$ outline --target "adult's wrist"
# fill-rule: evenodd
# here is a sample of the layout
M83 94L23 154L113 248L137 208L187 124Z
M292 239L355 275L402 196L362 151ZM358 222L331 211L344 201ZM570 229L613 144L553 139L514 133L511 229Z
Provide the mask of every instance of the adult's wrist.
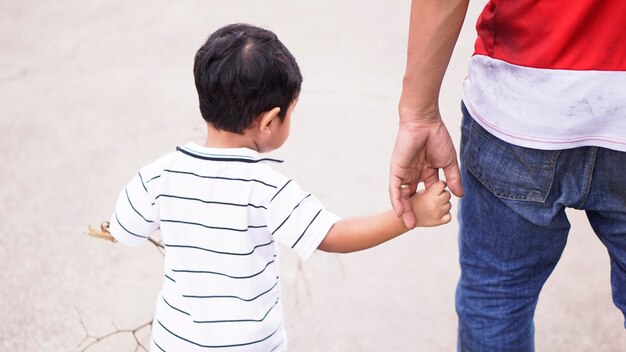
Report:
M441 121L441 117L437 99L428 99L420 101L414 97L410 97L403 93L400 99L398 107L399 119L400 123L424 122L429 123Z
M428 111L422 111L418 112L412 111L408 111L400 112L399 125L399 129L403 131L408 132L422 133L424 129L430 129L440 127L443 123L441 117L438 110L430 110Z

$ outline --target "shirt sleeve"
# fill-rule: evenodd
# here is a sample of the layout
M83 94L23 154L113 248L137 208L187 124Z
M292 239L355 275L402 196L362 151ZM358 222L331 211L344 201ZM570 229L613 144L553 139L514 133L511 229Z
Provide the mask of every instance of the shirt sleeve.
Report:
M136 247L144 243L151 234L159 228L159 224L154 215L154 203L150 201L150 197L142 176L140 171L129 183L120 194L117 200L114 212L111 218L110 223L109 230L115 239L123 244Z
M295 250L302 259L306 259L315 251L330 229L340 218L336 215L326 210L317 198L301 189L295 181L287 180L271 199L267 208L267 218L268 228L275 241Z

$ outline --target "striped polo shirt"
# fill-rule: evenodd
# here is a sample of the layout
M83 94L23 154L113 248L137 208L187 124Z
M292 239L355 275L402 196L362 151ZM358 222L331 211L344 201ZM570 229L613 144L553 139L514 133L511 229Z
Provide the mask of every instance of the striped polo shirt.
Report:
M480 125L499 138L513 144L537 149L552 150L586 146L598 146L626 152L626 32L624 26L626 15L626 0L490 0L479 17L477 28L478 36L464 87L463 99L471 115Z
M281 161L262 157L255 151L246 148L232 149L206 148L191 142L141 169L120 194L110 224L110 231L119 242L132 246L142 245L149 235L160 228L165 248L163 285L157 301L152 331L151 351L286 351L286 340L280 296L279 271L276 243L292 248L304 260L316 249L338 217L325 209L315 197L299 188L297 183L272 170L268 164Z

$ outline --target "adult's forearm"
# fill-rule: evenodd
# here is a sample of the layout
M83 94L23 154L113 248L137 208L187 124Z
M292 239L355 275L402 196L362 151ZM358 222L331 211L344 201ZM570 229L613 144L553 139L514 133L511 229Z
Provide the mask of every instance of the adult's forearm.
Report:
M469 0L413 0L411 7L407 59L407 65L403 81L403 89L399 107L401 120L439 118L438 105L438 100L441 84L466 14Z

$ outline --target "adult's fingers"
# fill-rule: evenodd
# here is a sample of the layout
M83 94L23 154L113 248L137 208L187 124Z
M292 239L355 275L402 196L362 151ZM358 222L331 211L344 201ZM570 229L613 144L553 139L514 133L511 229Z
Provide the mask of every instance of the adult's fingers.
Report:
M389 181L389 192L390 198L392 205L394 211L398 217L402 216L404 212L404 208L403 203L401 200L401 192L400 185L402 184L402 180L398 177L392 174L391 173Z
M407 211L406 210L402 217L404 224L407 228L407 229L411 229L415 228L416 224L416 220L414 212L411 210Z
M412 205L410 198L416 191L418 182L404 183L398 176L390 175L389 193L394 211L398 217L401 217L406 227L410 229L414 228L416 224L416 220L414 214ZM408 185L408 187L404 187L403 185Z
M400 198L403 208L402 219L405 225L409 229L413 229L416 225L416 220L415 215L413 209L413 205L409 198L416 192L418 182L414 182L407 185L410 187L400 189Z
M454 162L448 166L443 169L446 180L448 184L448 187L452 193L458 197L462 197L464 194L462 186L462 182L458 164L455 157Z
M425 187L427 189L439 181L439 177L438 170L437 168L427 168L429 169L424 168L421 177Z

